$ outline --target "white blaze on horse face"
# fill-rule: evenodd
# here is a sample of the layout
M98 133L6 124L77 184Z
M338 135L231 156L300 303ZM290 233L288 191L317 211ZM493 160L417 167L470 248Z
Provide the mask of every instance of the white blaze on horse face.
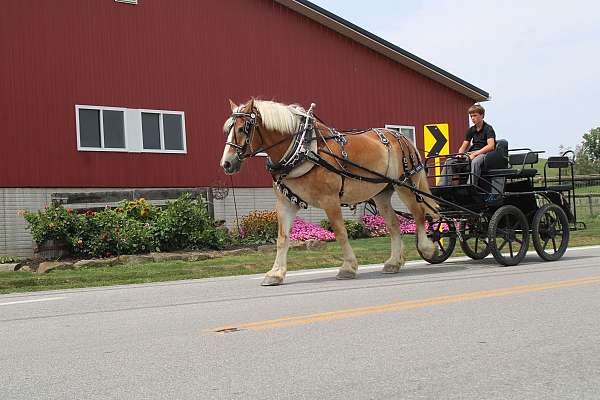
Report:
M232 157L235 155L235 151L233 151L230 145L226 143L224 150L220 164L221 167L224 168L224 163L227 162L231 162ZM227 137L227 143L233 143L234 139L234 133L235 125L233 125L230 130Z

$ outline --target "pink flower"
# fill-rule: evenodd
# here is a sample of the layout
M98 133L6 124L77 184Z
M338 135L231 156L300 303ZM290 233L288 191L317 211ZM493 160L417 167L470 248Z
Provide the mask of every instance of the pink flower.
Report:
M293 223L290 235L290 240L296 240L301 241L313 239L324 241L331 241L336 239L334 233L324 229L318 225L305 221L299 218L296 218Z

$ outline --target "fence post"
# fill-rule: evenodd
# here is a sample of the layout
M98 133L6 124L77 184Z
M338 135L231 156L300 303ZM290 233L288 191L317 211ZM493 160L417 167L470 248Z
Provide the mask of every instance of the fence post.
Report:
M590 214L590 216L594 216L593 211L592 195L591 193L587 195L588 199L589 208Z

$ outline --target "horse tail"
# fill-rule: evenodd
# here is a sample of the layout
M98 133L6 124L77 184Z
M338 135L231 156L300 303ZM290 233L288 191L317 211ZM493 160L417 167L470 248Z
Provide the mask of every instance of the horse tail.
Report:
M429 194L431 194L429 183L424 168L412 177L412 181L415 186L419 191ZM424 210L424 214L428 214L434 218L438 218L439 205L433 198L426 196L421 196L424 202L420 203Z

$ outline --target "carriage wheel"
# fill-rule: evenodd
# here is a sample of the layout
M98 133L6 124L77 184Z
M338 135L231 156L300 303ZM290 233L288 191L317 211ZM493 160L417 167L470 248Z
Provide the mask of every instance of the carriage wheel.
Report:
M469 257L475 260L479 260L487 257L490 253L487 236L487 226L483 220L469 220L461 225L461 232L462 240L459 241L462 251Z
M456 243L456 230L453 223L445 220L439 220L428 223L427 234L428 238L433 241L435 247L435 251L431 258L425 257L417 247L417 250L424 260L432 264L442 263L450 257L454 250Z
M562 208L555 204L545 204L535 213L532 224L532 238L534 247L537 253L543 260L550 261L555 261L559 259L563 256L567 249L570 235L568 217Z
M488 229L489 248L492 254L498 263L507 266L517 265L525 256L527 252L529 243L529 228L527 219L521 210L514 206L510 205L506 205L501 207L492 215Z

